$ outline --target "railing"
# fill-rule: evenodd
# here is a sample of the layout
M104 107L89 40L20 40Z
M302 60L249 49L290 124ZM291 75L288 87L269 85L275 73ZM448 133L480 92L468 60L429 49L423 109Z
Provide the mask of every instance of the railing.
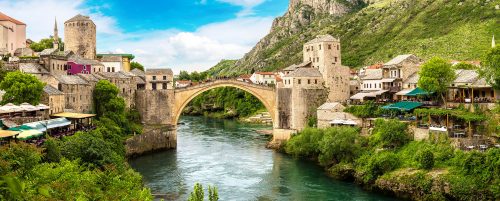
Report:
M223 83L235 83L245 85L251 87L255 87L269 90L270 89L274 89L274 86L265 85L261 84L252 84L244 81L240 81L234 78L220 78L218 79L210 80L206 80L194 85L192 85L185 87L179 88L175 88L176 91L182 91L189 90L197 88L202 88L216 84Z

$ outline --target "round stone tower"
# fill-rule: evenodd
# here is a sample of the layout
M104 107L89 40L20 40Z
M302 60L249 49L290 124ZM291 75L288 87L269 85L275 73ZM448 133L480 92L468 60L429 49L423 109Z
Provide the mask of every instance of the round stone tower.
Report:
M64 31L64 51L72 51L76 54L88 59L96 59L96 26L92 20L88 16L84 16L79 14L72 18L68 20L64 23L65 28Z

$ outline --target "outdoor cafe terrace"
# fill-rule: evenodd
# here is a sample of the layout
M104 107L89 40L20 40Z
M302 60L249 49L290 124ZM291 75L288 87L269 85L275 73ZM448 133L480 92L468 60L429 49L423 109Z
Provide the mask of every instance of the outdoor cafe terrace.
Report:
M70 136L79 131L87 131L95 129L92 123L92 118L96 115L92 114L70 113L61 113L53 115L54 119L32 122L9 128L5 130L0 130L0 144L4 144L8 143L12 140L19 140L34 144L40 146L46 140L45 137L48 136L56 138L60 138L66 136ZM3 127L8 127L4 125Z

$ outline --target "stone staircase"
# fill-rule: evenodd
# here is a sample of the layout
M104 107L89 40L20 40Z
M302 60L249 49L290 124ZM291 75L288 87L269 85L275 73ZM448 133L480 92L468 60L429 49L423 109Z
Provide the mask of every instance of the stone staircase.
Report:
M269 112L262 112L248 118L244 119L245 122L255 123L268 124L272 124L272 120L271 116Z

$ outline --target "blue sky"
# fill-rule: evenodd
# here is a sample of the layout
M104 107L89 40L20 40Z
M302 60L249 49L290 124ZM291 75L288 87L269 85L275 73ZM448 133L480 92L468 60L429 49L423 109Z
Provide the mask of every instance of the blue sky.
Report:
M288 5L288 0L143 0L139 1L125 0L0 0L0 7L1 11L28 24L27 37L34 40L38 40L51 35L55 17L60 28L59 36L63 36L63 22L78 13L90 16L97 25L97 52L131 53L136 55L136 60L144 64L149 68L170 67L176 72L181 70L196 71L206 70L222 59L236 59L240 58L253 47L258 40L267 34L274 18L283 15ZM30 8L30 12L26 12L26 8Z

